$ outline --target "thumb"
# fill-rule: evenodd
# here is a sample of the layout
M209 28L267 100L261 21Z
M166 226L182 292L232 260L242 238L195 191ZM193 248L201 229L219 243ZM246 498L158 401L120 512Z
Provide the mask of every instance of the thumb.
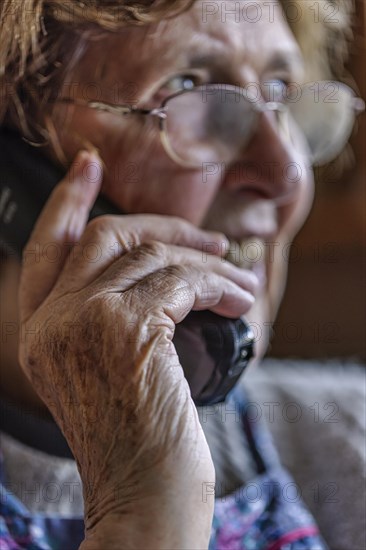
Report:
M71 248L80 238L86 226L90 210L93 205L101 186L103 173L102 162L96 153L81 151L77 156L65 177L53 190L36 223L29 240L23 252L23 261L19 295L20 313L22 322L30 317L48 295L56 282Z

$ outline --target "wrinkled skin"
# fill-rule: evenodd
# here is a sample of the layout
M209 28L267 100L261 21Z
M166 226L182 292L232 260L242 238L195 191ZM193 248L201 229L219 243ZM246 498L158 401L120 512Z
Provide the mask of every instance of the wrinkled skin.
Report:
M182 463L182 475L189 475L192 481L202 471L205 476L213 474L209 451L198 423L196 412L173 345L174 326L192 309L210 309L224 315L236 317L248 310L253 303L256 286L255 276L211 255L203 264L200 246L209 240L219 245L226 240L218 234L204 232L177 218L164 219L159 216L102 217L88 224L83 232L88 210L85 198L93 199L99 186L84 181L82 177L61 181L50 199L25 250L20 295L22 321L27 337L20 347L20 360L30 378L63 430L77 461L85 487L87 528L92 528L105 513L129 511L129 501L163 493L168 465L175 458L173 474L177 476L183 456L188 463ZM47 242L58 242L62 248L72 237L77 243L63 266L33 254L37 244L42 249ZM84 261L89 245L98 246L103 253L97 262ZM85 153L79 159L81 172L91 158ZM58 220L57 234L49 223L52 218ZM36 289L31 291L33 279L38 281ZM166 473L156 478L158 469ZM116 242L120 244L116 261Z
M118 541L125 540L125 547L207 548L213 509L212 504L201 502L201 483L214 481L213 463L172 342L174 327L192 309L208 309L229 317L244 315L257 324L272 319L283 288L286 268L281 251L304 221L312 200L312 178L302 154L278 134L272 113L263 115L256 133L240 159L203 183L201 170L187 170L170 161L152 129L136 121L122 123L111 116L83 108L58 105L52 116L69 164L86 139L99 151L106 170L96 156L89 154L80 155L63 182L59 184L41 216L25 252L20 291L20 308L23 330L36 328L36 333L21 339L19 358L24 371L62 429L76 459L84 485L86 533L83 548L118 547ZM189 12L159 26L158 40L151 29L133 29L91 46L72 78L82 86L98 78L104 101L111 101L110 92L117 78L123 91L132 80L139 105L154 106L171 91L164 83L177 74L193 73L184 53L192 49L214 53L212 60L203 58L198 63L200 80L241 84L279 78L291 80L301 77L297 47L278 10L275 21L270 22L263 7L263 16L257 23L221 21L219 15L204 23L200 1ZM277 243L275 256L266 259L266 282L258 283L255 275L221 260L228 243L222 233L235 240L251 237ZM129 216L105 217L87 224L87 214L100 188ZM66 243L74 243L76 247L52 263L42 256L35 261L33 249L53 241L66 250ZM283 167L296 162L301 175L295 183L285 178ZM293 60L288 67L269 68L274 53ZM202 262L202 251L208 242L217 244L217 254ZM260 167L274 165L273 173L262 169L258 178L249 177L252 164ZM84 252L94 246L103 253L92 262ZM126 165L138 169L138 179L124 177ZM84 176L91 162L98 176ZM221 233L205 233L194 226L205 226ZM258 344L261 354L267 345L264 337Z

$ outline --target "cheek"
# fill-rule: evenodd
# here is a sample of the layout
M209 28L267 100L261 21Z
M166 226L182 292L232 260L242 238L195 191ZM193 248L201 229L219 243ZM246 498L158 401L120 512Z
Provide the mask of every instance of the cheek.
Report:
M70 163L81 148L89 146L97 148L105 165L102 191L125 213L152 213L179 216L199 226L204 217L220 184L220 178L206 177L201 170L188 170L178 165L169 158L162 145L157 121L150 118L141 119L137 118L118 119L94 112L77 110L69 113L63 111L54 121L61 146Z
M311 209L314 197L314 177L312 169L298 162L298 166L301 166L301 176L299 179L295 194L292 200L287 203L278 206L278 210L279 232L287 235L287 237L291 239L295 236L302 226L307 218Z
M103 186L104 193L123 211L130 213L152 213L179 216L199 226L212 202L220 183L221 179L206 181L201 170L188 170L178 165L169 158L162 145L157 129L146 125L142 128L130 128L124 131L114 132L105 142L108 146L101 146L101 154L107 168L105 174Z

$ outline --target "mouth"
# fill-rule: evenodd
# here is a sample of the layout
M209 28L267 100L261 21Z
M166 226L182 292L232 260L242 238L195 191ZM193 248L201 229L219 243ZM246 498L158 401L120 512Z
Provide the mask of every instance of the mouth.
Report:
M225 259L240 268L251 270L258 278L260 286L264 287L267 281L266 274L266 246L264 240L254 237L244 239L239 242L238 241L230 240L229 248Z

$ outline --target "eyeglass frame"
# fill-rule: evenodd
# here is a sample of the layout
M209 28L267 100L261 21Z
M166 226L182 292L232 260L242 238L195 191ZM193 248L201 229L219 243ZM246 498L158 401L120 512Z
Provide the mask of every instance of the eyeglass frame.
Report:
M213 89L220 90L222 86L225 92L233 92L246 93L243 96L250 104L254 110L260 114L268 111L277 113L279 118L285 113L290 112L290 103L284 103L277 101L270 101L260 100L248 97L247 91L243 88L238 86L227 84L204 84L206 85L195 86L189 89L184 89L168 96L161 103L160 107L149 109L141 108L125 104L120 105L101 101L66 98L61 97L51 102L87 107L100 111L121 116L125 116L133 114L156 117L159 122L159 132L161 141L165 151L171 160L175 162L179 165L186 168L199 168L202 164L191 163L180 158L171 146L169 141L168 134L165 124L168 114L165 109L168 102L184 94L196 91L204 92ZM363 111L365 110L365 103L363 99L357 96L353 89L344 83L328 80L330 81L316 81L305 83L301 86L301 89L312 84L322 82L331 83L335 83L346 89L351 97L351 106L354 112L354 118ZM254 134L253 132L248 141L248 143Z

